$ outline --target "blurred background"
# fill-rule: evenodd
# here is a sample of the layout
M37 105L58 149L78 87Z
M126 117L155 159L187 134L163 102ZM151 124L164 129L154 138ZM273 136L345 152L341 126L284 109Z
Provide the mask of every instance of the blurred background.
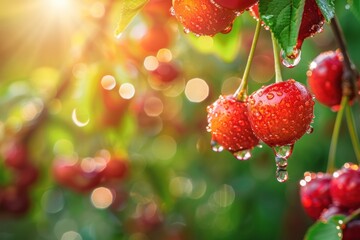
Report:
M266 146L254 149L252 159L238 162L229 152L216 153L211 150L210 135L207 131L206 107L217 99L220 94L233 94L238 86L245 66L256 22L247 11L237 18L230 33L207 37L197 37L190 33L186 35L169 10L172 0L150 0L120 36L115 36L114 31L123 13L121 1L105 0L1 0L0 8L0 239L57 239L61 240L120 239L138 240L149 239L303 239L306 229L313 223L305 214L298 199L299 182L305 171L325 171L333 126L336 114L320 104L315 104L314 132L303 136L296 144L288 166L289 180L280 184L275 177L276 167L272 150ZM337 48L330 27L326 24L322 33L304 41L301 62L293 69L282 68L284 79L292 78L306 85L306 72L311 61L321 52ZM273 59L270 33L262 28L250 75L249 92L274 81ZM345 35L350 55L355 65L360 68L360 23L349 10L345 0L338 0L336 4L336 12ZM343 123L337 150L336 166L355 161L347 126ZM359 105L355 104L353 108L356 121L359 122Z

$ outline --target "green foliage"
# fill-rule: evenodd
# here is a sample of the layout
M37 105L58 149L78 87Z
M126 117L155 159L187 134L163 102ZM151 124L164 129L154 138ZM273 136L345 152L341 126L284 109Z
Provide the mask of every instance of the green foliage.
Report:
M339 222L343 221L346 217L342 215L335 215L325 222L321 221L318 221L317 223L310 227L305 237L305 240L321 240L325 239L330 240L341 240L342 238L341 224Z
M360 1L354 0L348 0L348 4L350 4L350 7L352 11L359 20L360 20Z
M317 3L321 11L327 22L329 22L335 15L335 0L316 0Z
M298 33L302 17L304 6L305 0L260 0L259 5L259 10L261 18L270 29L272 31L280 46L285 52L287 55L291 55L297 42Z

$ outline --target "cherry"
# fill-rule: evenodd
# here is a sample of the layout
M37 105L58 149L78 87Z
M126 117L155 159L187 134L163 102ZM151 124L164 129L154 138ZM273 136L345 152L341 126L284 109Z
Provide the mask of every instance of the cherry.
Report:
M102 175L105 180L105 181L110 180L123 180L126 175L128 171L128 161L120 158L113 158L109 160L109 161L106 165L102 173Z
M330 194L330 183L332 178L330 174L322 173L312 173L306 172L304 175L304 179L300 181L300 192L301 202L304 209L308 216L315 220L319 218L324 209L328 208L332 202Z
M343 168L333 173L333 178L331 182L330 189L331 194L334 204L344 207L349 208L355 209L360 207L360 170L358 165L350 163L346 163Z
M173 8L175 16L180 23L184 26L185 32L190 31L196 34L201 35L208 35L212 36L220 32L228 32L233 22L237 15L235 11L225 8L213 3L212 0L173 0Z
M313 114L314 102L311 95L304 85L292 79L286 81L272 84L265 87L263 87L250 95L248 101L248 105L249 119L252 129L257 137L271 147L292 145L307 132L308 132L312 129L310 125L314 116Z
M207 115L208 123L207 129L212 135L212 144L219 144L218 149L215 145L213 150L219 151L223 148L233 153L239 159L245 159L249 158L249 151L260 142L251 129L248 119L247 103L236 99L232 94L227 96L221 96L211 105L207 107L208 117Z
M321 31L322 31L324 23L324 17L321 12L316 2L316 0L306 0L305 2L303 14L298 36L296 49L301 49L301 47L305 38L312 36L317 33Z
M331 217L335 215L343 215L347 216L350 213L348 209L340 207L341 206L331 205L326 209L324 209L324 210L321 214L319 218L321 220L325 221L329 219Z
M173 81L179 77L180 73L180 71L177 66L174 62L159 62L159 64L157 68L152 71L150 71L150 73L154 79L161 83L169 83Z
M143 11L143 13L146 15L150 16L151 18L152 19L159 22L162 22L167 19L171 17L170 10L170 9L172 5L172 0L151 0L144 6Z
M18 142L12 142L8 147L5 153L5 164L10 167L16 169L22 168L22 167L28 163L28 152L26 147L25 144Z
M158 23L148 28L146 34L141 38L139 42L141 47L144 52L144 55L147 55L156 54L158 50L162 49L163 48L168 48L171 44L173 35L171 30L167 24L162 23Z
M27 191L13 186L10 186L5 189L4 190L2 194L1 205L1 209L6 212L17 215L22 215L26 213L29 209L31 205L31 203L29 195Z
M257 0L212 0L216 3L222 6L223 7L241 12L242 12L247 9L259 1Z
M34 184L37 180L39 176L39 170L34 166L30 164L27 164L27 165L20 169L15 172L15 185L22 188L26 188Z
M356 240L360 239L360 219L356 219L349 222L348 222L343 230L343 235L342 239L345 240Z
M343 64L343 59L342 55L340 51L329 51L322 53L315 58L310 65L309 71L307 72L308 82L309 87L311 91L319 102L331 108L332 110L337 111L340 105L342 97L342 86ZM354 95L350 97L350 101L356 96Z

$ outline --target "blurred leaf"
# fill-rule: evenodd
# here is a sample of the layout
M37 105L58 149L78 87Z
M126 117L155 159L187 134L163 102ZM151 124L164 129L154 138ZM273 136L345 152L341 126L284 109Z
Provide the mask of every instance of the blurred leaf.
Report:
M117 36L121 34L136 15L148 1L149 0L124 0L119 2L120 6L119 19L116 30L115 31L115 35Z
M238 53L239 48L241 44L241 36L240 32L241 28L241 23L240 18L237 18L232 27L232 29L229 33L225 34L218 34L213 37L205 36L198 37L194 35L189 35L189 41L198 51L203 53L214 54L221 58L225 61L229 62L233 61L236 57Z
M351 9L354 14L358 19L359 21L360 19L360 1L356 0L355 1L353 0L348 0L348 4L350 5Z
M331 240L341 240L342 238L342 231L340 227L339 221L343 221L346 217L342 215L336 215L332 217L326 222L319 221L317 222L309 228L305 236L305 240L324 240L322 239Z
M325 19L328 23L335 15L335 0L316 0L317 3L322 13L325 18Z
M278 42L281 48L285 51L287 55L291 55L295 46L296 46L300 24L301 23L305 0L260 0L259 5L259 10L261 18L269 28L270 28Z

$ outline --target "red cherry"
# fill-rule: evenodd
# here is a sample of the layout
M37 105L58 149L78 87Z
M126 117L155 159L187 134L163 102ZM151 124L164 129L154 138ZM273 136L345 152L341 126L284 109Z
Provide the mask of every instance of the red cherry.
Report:
M207 108L208 116L207 115L208 123L207 129L212 135L212 142L220 145L219 148L213 150L219 151L223 148L235 154L239 159L243 158L244 160L250 157L249 155L249 151L260 142L251 129L248 119L247 103L238 100L232 95L227 96L222 96ZM242 156L241 152L246 154L246 156Z
M329 219L331 217L335 215L345 215L345 216L349 215L349 210L345 208L343 208L339 206L334 205L330 205L327 209L324 209L324 210L321 214L319 218L320 220L325 221Z
M31 205L30 198L28 193L26 190L22 189L12 186L10 186L3 191L1 202L1 209L2 209L6 212L17 215L22 215L26 213L29 209Z
M344 229L343 230L343 235L342 239L345 240L359 240L360 238L360 219L356 219L347 223Z
M259 1L257 0L212 0L216 3L222 6L223 7L241 12L242 12L247 9Z
M5 164L10 167L16 169L22 168L22 167L28 163L28 155L29 155L26 147L23 143L19 143L15 142L11 144L10 144L5 153Z
M172 62L159 62L159 64L157 68L155 70L151 71L150 72L154 79L162 83L169 83L173 81L179 77L180 73L180 71L176 65Z
M314 116L313 114L314 102L311 95L304 85L292 79L286 81L272 84L262 88L250 95L248 101L249 121L254 132L257 137L271 147L288 145L292 145L307 132L311 129L310 125Z
M169 47L172 41L172 37L173 35L171 30L167 24L162 23L158 23L148 28L146 33L140 40L140 44L141 48L145 51L144 55L149 55L156 54L158 50Z
M15 185L22 188L26 188L34 184L37 180L39 176L39 170L34 166L30 164L28 164L28 165L16 171L15 181Z
M330 194L330 183L332 178L330 174L320 173L310 173L308 172L304 174L304 179L300 181L300 192L301 202L303 207L305 211L311 218L315 220L319 218L324 209L328 208L332 202Z
M337 111L340 105L342 97L342 86L343 64L343 59L342 55L340 51L329 51L322 53L315 58L310 65L309 71L307 72L308 82L309 87L311 91L319 102L331 108L332 110ZM351 100L356 96L354 95L349 99Z
M301 49L301 47L305 38L312 36L317 33L321 31L322 31L324 23L324 17L321 12L315 0L306 0L305 2L303 14L301 23L298 35L297 45L297 49Z
M348 208L356 209L360 207L360 170L358 165L350 163L346 163L343 168L333 173L333 177L330 188L331 194L334 204Z
M101 179L101 172L95 169L95 170L88 172L84 171L78 163L71 165L68 164L64 161L61 160L54 163L53 168L53 174L56 181L61 185L69 188L75 191L80 192L86 192L90 191L94 188L100 183Z
M128 164L127 160L122 159L118 158L113 158L109 160L109 161L106 165L102 173L102 175L105 180L123 180L126 175L128 171Z
M143 11L143 13L151 17L151 19L156 20L154 21L162 22L167 19L171 17L170 10L170 9L172 5L172 0L151 0L144 6Z
M213 3L212 0L173 0L173 9L176 17L179 22L183 25L186 32L189 31L199 35L208 35L212 36L220 32L228 32L228 31L237 15L235 11L225 8Z

